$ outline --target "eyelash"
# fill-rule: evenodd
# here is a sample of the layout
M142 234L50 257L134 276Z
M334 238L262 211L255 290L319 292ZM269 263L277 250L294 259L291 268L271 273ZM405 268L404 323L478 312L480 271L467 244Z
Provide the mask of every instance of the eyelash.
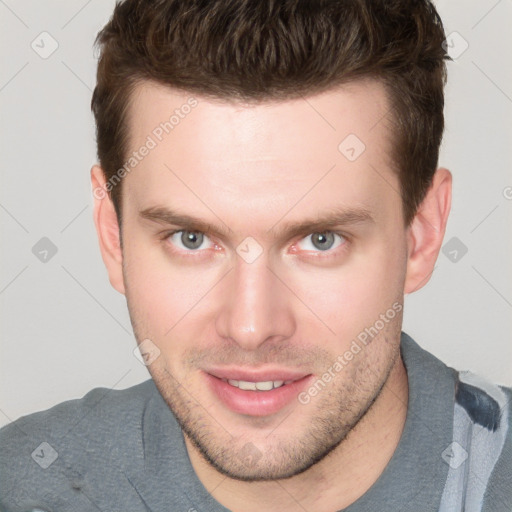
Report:
M310 236L317 233L331 233L344 239L344 242L333 250L321 251L315 251L315 255L310 257L317 259L327 259L338 256L347 249L347 245L351 243L351 237L342 232L328 230L323 231L316 231L308 234L297 241L297 243ZM192 250L177 250L173 249L172 251L177 253L182 256L187 257L193 257L194 254L205 250L206 249ZM176 233L180 233L188 230L182 228L163 233L160 237L161 240L165 242ZM191 231L192 232L196 232L208 236L206 233L199 231Z

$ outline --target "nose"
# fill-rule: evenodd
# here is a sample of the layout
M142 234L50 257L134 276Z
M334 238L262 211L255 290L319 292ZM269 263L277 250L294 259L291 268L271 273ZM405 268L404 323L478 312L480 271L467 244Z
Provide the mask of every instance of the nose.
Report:
M223 289L220 307L216 320L216 328L219 336L230 339L246 350L255 350L263 344L269 342L277 343L292 336L296 327L292 309L293 295L277 276L278 272L270 270L264 252L255 262L248 263L238 256L234 264L234 268L228 275Z

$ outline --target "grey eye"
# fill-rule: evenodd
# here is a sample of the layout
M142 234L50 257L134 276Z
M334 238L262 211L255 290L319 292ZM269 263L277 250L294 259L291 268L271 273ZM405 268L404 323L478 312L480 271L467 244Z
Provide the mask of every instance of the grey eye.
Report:
M204 237L203 233L183 230L181 234L180 240L184 247L188 249L196 249L202 245Z
M313 233L311 236L312 243L317 249L322 250L327 250L331 248L334 243L335 239L335 234L327 232L322 233Z
M200 253L204 250L211 249L215 244L210 240L208 236L201 232L182 229L183 230L178 230L169 235L167 239L169 243L177 247L182 252L193 252Z
M319 251L324 252L336 248L346 242L346 239L340 235L329 231L323 232L316 232L308 235L299 242L301 249L309 251Z

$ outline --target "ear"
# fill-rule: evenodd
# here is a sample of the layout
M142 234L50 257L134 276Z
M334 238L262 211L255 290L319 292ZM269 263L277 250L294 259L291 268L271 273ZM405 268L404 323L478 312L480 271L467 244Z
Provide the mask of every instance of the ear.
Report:
M122 253L120 239L120 230L116 213L112 202L107 192L105 176L102 168L98 165L94 165L91 170L91 181L94 199L94 221L97 233L101 253L103 261L107 269L111 285L119 292L124 294L125 290L122 269Z
M411 293L421 288L429 281L442 244L451 204L452 176L446 168L438 168L434 175L432 183L414 218L407 230L408 257L406 278L404 288L404 294Z

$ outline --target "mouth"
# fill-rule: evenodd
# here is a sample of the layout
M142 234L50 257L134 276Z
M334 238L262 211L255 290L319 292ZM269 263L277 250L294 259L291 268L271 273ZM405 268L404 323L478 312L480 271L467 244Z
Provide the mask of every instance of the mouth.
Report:
M298 394L312 381L314 375L280 370L268 372L251 372L234 370L211 370L202 373L209 388L222 406L236 413L249 416L267 416L276 413L293 404L299 405L297 398Z

